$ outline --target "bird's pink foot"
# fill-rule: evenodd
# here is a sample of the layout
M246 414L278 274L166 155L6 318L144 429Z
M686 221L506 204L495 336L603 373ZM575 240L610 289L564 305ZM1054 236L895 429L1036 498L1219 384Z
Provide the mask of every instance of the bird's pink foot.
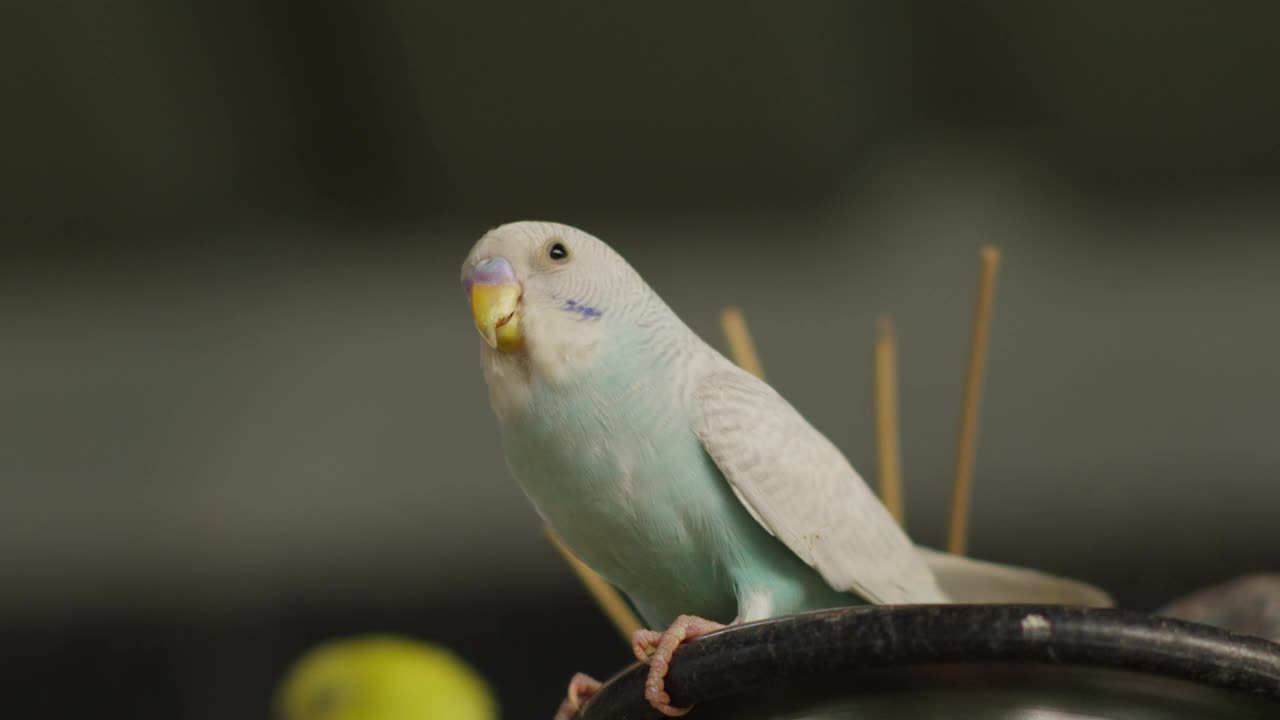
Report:
M633 652L638 660L642 662L648 663L651 655L657 650L658 643L662 636L662 632L646 629L639 629L633 632L631 640Z
M561 704L553 720L575 720L582 704L588 700L598 692L601 687L602 683L582 673L577 673L573 677L569 685L566 698Z
M679 717L689 712L689 708L675 708L670 705L670 697L665 690L665 679L674 653L681 644L692 641L727 626L695 616L682 615L663 633L642 629L633 633L632 640L633 651L638 659L649 663L650 669L646 684L645 697L656 710L669 717Z

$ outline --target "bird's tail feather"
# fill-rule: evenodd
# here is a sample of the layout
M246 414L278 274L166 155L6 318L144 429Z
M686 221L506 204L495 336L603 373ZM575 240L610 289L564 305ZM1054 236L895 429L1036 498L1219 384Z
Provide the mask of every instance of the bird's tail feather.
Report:
M1010 603L1070 605L1093 607L1113 607L1115 603L1108 593L1094 586L1078 581L1058 577L1034 570L979 560L922 547L917 548L933 573L939 586L952 602L993 604Z

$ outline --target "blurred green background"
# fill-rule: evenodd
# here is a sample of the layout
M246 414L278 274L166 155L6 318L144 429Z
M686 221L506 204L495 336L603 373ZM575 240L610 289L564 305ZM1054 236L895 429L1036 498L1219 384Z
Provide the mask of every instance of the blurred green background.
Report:
M976 479L971 554L1093 580L1138 610L1245 571L1278 569L1280 255L1279 4L1259 2L853 2L664 4L336 2L56 1L7 5L1 21L0 216L0 671L15 688L23 717L266 718L269 692L289 661L318 639L351 632L402 632L448 643L492 680L509 718L550 716L574 670L607 676L631 657L541 534L535 515L505 471L479 368L479 342L457 283L461 259L487 228L516 219L563 220L613 243L700 334L723 348L716 317L727 302L745 309L771 382L874 479L870 352L876 315L890 311L898 321L907 521L917 541L942 546L980 244L1003 247Z

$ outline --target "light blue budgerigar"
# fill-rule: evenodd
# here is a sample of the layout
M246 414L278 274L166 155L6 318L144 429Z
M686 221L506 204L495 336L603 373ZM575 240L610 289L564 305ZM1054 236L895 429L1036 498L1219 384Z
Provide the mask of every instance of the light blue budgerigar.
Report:
M632 640L637 656L651 664L646 696L653 706L671 717L686 711L671 706L662 682L677 646L728 624L845 605L959 602L1049 602L1109 606L1107 594L1089 586L1032 571L969 560L915 546L839 450L766 383L738 367L690 330L623 258L603 242L571 226L544 222L515 222L491 230L478 241L462 265L462 282L483 342L481 360L509 469L543 520L584 563L627 594L646 623L665 632L642 631ZM578 674L558 717L569 717L599 684Z

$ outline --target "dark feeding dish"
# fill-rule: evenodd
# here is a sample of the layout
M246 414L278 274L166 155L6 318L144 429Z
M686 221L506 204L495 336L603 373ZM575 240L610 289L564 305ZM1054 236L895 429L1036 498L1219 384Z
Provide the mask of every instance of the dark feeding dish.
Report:
M1280 718L1280 644L1199 624L1122 610L1035 605L917 605L852 607L778 618L723 630L679 648L666 684L675 706L695 705L689 720L879 720L1139 720ZM647 666L636 663L610 679L580 713L581 720L658 720L662 718L642 697Z

